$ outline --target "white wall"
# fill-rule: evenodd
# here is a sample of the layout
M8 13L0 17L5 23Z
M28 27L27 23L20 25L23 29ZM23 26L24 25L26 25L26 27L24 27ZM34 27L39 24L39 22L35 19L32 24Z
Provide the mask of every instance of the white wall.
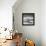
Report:
M15 22L14 21L15 25L15 29L19 30L18 31L18 32L22 32L25 39L26 38L36 41L35 42L36 46L41 46L41 32L40 34L41 30L41 23L40 25L41 19L41 0L23 0L22 4L21 2L20 5L16 8L14 9L13 7L14 12L14 16ZM35 25L33 26L22 26L22 13L35 13ZM15 4L14 6L16 6Z
M17 0L0 0L0 27L6 27L10 29L12 28L12 7L16 1Z
M41 38L42 42L42 46L46 46L46 0L42 0L41 3L41 37L42 39Z

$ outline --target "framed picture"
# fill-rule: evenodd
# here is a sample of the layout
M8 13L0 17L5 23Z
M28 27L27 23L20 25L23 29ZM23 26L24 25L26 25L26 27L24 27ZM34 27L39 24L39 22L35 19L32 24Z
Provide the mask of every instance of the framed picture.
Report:
M22 25L35 25L35 13L22 13Z

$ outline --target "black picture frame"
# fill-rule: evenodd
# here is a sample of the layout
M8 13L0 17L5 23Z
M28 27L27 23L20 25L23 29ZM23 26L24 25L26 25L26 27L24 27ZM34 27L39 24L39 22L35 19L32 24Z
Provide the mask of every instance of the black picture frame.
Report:
M24 25L27 26L25 25L30 26L35 25L35 13L22 13L22 25Z

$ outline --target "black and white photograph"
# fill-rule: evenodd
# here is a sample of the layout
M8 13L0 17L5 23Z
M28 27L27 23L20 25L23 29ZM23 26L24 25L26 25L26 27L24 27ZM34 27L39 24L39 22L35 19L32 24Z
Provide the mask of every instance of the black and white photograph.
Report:
M34 25L34 13L23 13L22 16L22 24L25 25Z

